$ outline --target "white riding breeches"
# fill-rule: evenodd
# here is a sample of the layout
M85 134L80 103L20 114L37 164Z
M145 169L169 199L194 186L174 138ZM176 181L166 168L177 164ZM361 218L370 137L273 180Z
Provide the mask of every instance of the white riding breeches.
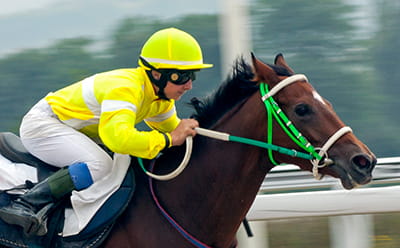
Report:
M20 128L20 136L24 145L29 152L43 161L49 164L60 168L71 165L77 162L83 162L87 164L93 180L95 182L105 177L111 172L113 164L112 158L95 142L84 134L72 128L61 122L53 112L48 103L43 98L24 116Z

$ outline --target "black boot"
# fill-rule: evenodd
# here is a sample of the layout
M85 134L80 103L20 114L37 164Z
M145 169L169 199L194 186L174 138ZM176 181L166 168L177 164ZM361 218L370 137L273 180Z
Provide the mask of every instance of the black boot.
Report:
M20 196L8 206L0 208L0 218L7 223L21 226L23 229L25 234L30 235L37 235L41 236L47 234L47 219L49 211L51 210L55 203L65 196L71 193L74 189L74 185L69 174L68 169L65 168L58 171L43 181L37 184L31 189L24 194Z

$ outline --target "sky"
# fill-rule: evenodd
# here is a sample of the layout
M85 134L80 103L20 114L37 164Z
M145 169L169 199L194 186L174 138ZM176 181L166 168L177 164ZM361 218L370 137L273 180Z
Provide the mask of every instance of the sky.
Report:
M1 4L0 13L0 17L7 16L15 14L27 12L43 8L45 8L53 3L61 2L63 0L37 0L33 1L29 0L19 0L9 1L3 0Z
M100 42L107 39L106 35L110 35L112 31L117 25L118 21L128 17L147 16L154 16L158 18L172 18L189 14L209 14L220 13L222 8L222 3L230 4L237 3L244 4L249 3L253 0L128 0L11 0L0 0L0 58L10 54L18 52L22 49L46 47L53 44L55 40L78 37L82 36L95 39ZM359 6L358 16L355 16L355 24L360 27L360 31L363 35L367 35L377 28L373 25L374 8L371 8L373 0L342 0Z
M75 0L0 0L0 36L2 37L0 43L0 57L17 52L22 49L31 48L38 48L47 46L55 40L82 36L86 36L97 39L102 39L101 35L109 34L112 29L116 26L118 21L127 17L142 16L154 16L158 18L172 18L184 15L197 13L202 14L212 14L218 12L218 1L214 0L189 1L187 0L170 0L166 1L156 0L87 0L83 1Z
M185 0L171 0L167 1L153 0L117 0L111 1L97 0L95 1L91 0L87 1L59 0L12 0L14 1L1 0L0 17L48 9L71 7L72 8L79 8L85 6L85 4L90 2L96 4L101 5L107 2L116 8L120 8L121 12L137 14L141 13L150 14L159 14L162 10L163 14L168 17L187 12L215 12L217 3L219 1L213 0L191 1Z

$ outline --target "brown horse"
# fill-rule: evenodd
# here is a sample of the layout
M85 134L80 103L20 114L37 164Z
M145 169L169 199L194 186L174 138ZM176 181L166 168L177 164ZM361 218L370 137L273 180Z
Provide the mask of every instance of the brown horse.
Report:
M189 233L206 245L195 246L183 237L164 217L153 201L149 188L149 178L134 164L137 186L134 197L128 208L117 221L107 240L103 243L102 247L132 247L149 248L206 247L225 248L236 247L235 235L239 227L257 194L258 190L266 175L274 166L265 149L249 145L212 139L198 135L194 138L193 151L189 164L182 174L170 181L154 181L154 190L160 203L170 215ZM259 84L264 81L270 89L294 73L280 54L275 57L275 65L267 65L253 57L253 68L242 60L237 61L231 77L211 96L202 101L191 100L198 113L193 116L198 119L201 127L224 132L260 141L267 141L267 113L259 91ZM335 113L330 103L321 97L310 84L302 78L279 90L273 97L290 120L314 147L323 147L330 138L345 126ZM368 183L371 179L371 173L376 163L375 155L352 133L347 131L335 138L326 154L331 160L331 164L318 169L318 173L330 175L339 178L346 189L350 189L358 185ZM184 146L170 149L156 161L155 173L162 174L169 172L179 164L184 152ZM302 150L275 121L272 128L273 144L291 149ZM271 153L276 163L287 163L299 165L304 170L312 171L313 165L309 160L275 152Z

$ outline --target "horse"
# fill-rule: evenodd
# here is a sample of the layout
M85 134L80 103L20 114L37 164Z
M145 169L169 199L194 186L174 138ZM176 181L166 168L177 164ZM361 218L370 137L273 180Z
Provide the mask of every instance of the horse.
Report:
M304 76L294 75L294 71L289 67L281 53L277 55L273 64L264 63L252 54L252 65L242 58L238 59L234 65L232 73L214 93L202 99L193 98L190 104L196 109L192 117L198 120L201 127L218 132L233 134L244 139L266 144L267 148L240 142L234 142L206 137L198 134L193 139L193 150L187 167L179 176L167 181L152 180L143 172L135 159L130 163L135 175L136 185L134 196L123 213L117 218L109 234L98 247L139 247L143 248L178 247L232 248L237 246L236 233L252 204L267 173L275 166L281 164L294 164L318 177L327 175L340 179L344 188L350 189L370 182L377 157L358 139L336 114L332 106L326 99L322 98ZM151 162L153 173L164 174L173 170L185 154L185 145L169 148L156 160ZM273 99L273 108L279 108L277 115L286 115L287 119L283 126L272 117L276 115L266 108L268 99ZM293 138L290 134L292 129L298 130ZM308 140L305 143L297 140Z
M275 165L270 160L265 149L240 143L226 142L197 135L194 140L193 151L189 164L184 173L170 181L154 181L154 189L160 202L177 223L207 247L226 248L236 247L235 235L248 210L251 206L266 175ZM263 82L272 89L285 79L293 75L294 71L288 66L282 54L277 54L274 65L265 64L252 55L252 67L242 59L237 61L231 75L215 93L202 101L195 99L191 101L197 112L194 116L199 122L201 127L207 128L261 141L267 140L267 114L259 91L259 83ZM141 247L145 248L164 247L199 247L188 242L162 215L153 202L148 186L148 178L136 167L135 173L138 186L133 200L123 215L119 219L102 247ZM314 147L322 147L332 135L345 126L335 112L330 103L319 95L309 82L301 80L284 87L274 96L275 100L294 125L309 141ZM351 132L346 132L333 143L328 152L331 164L319 169L319 174L332 176L340 179L344 188L349 189L370 182L372 171L376 163L376 156ZM158 174L168 172L182 156L183 148L179 147L167 152L156 161L155 170ZM292 141L276 122L272 125L273 143L290 149L299 150L299 145ZM309 160L275 152L272 152L277 163L297 164L302 170L312 171L314 166Z

